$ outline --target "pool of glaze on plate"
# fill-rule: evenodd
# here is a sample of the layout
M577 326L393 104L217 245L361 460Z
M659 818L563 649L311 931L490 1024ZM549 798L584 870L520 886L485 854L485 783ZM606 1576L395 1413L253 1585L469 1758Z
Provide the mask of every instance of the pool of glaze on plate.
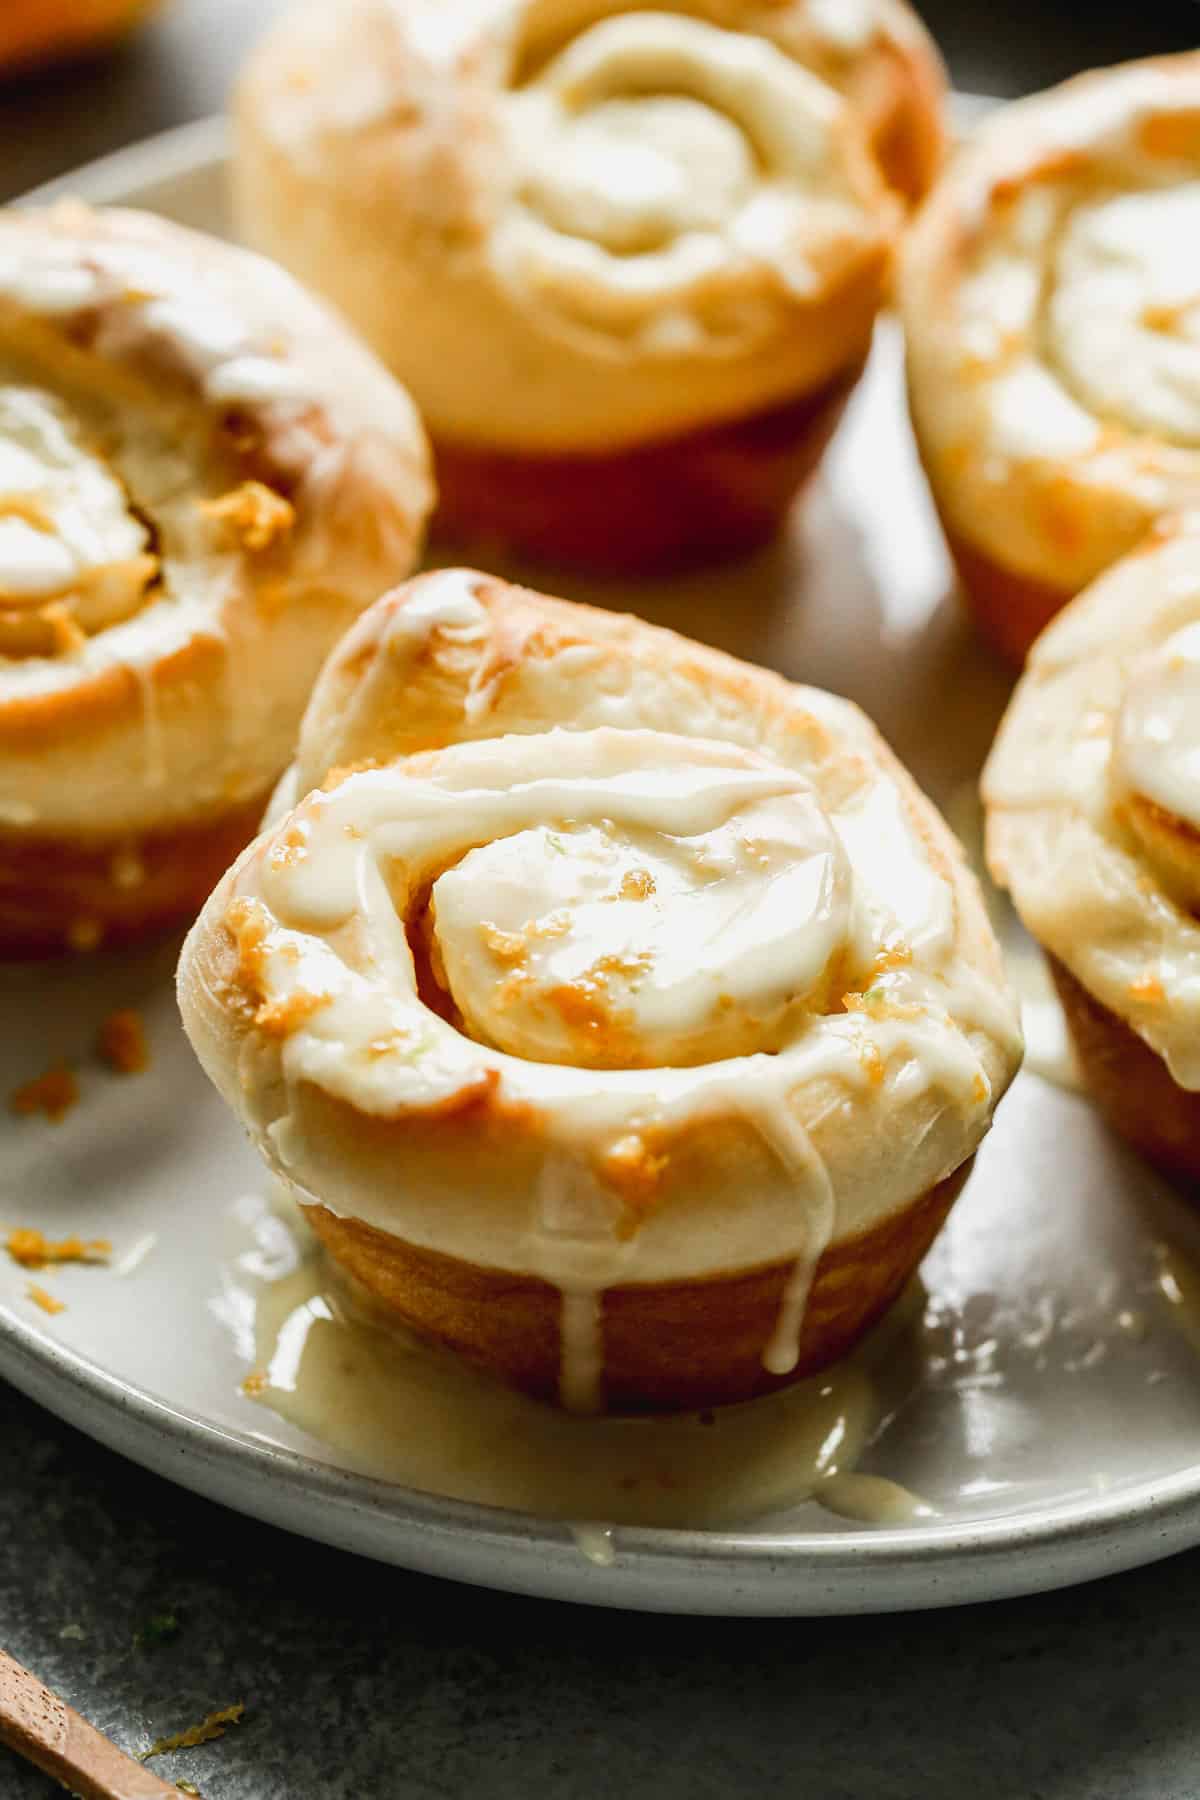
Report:
M857 1474L855 1465L881 1424L916 1377L914 1327L921 1314L921 1296L915 1293L861 1352L827 1373L754 1403L670 1417L573 1417L497 1384L462 1361L376 1319L337 1277L281 1186L266 1196L245 1196L230 1211L233 1234L220 1296L213 1302L250 1370L243 1393L328 1445L365 1473L437 1494L577 1521L603 1521L577 1530L580 1548L599 1563L613 1554L605 1527L617 1523L708 1528L760 1517L813 1496L845 1519L905 1525L936 1514L921 1498L882 1476Z

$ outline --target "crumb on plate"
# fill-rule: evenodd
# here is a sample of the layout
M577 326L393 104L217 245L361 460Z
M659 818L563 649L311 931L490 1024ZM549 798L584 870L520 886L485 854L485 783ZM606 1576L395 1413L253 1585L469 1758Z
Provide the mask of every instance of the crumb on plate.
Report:
M180 1732L158 1740L147 1750L140 1754L139 1760L144 1762L153 1757L184 1748L191 1748L224 1736L226 1725L239 1723L245 1711L245 1703L236 1703L210 1714L200 1723Z
M106 1262L112 1251L111 1241L104 1239L84 1240L75 1235L59 1240L49 1240L38 1228L20 1227L10 1231L4 1246L12 1260L21 1266L33 1270L39 1270L51 1264Z
M50 1316L54 1316L66 1310L66 1304L52 1295L43 1288L31 1283L28 1287L27 1292L28 1298L43 1311Z
M97 1039L97 1050L102 1059L117 1072L130 1074L144 1071L149 1064L149 1054L144 1025L140 1014L133 1008L112 1011L102 1022Z
M41 1111L50 1122L58 1123L79 1100L78 1082L74 1072L60 1059L39 1075L19 1086L10 1096L11 1110L20 1115L31 1115Z

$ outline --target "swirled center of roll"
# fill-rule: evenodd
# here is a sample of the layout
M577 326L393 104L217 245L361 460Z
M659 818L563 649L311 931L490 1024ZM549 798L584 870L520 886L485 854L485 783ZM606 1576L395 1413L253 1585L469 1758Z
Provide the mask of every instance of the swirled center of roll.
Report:
M1200 624L1192 624L1176 632L1141 661L1132 671L1118 719L1114 742L1113 773L1118 790L1145 800L1200 832Z
M814 1014L836 1009L856 974L859 917L850 854L805 777L736 746L653 731L600 728L463 743L390 769L353 775L306 808L304 825L283 834L264 891L277 918L290 927L336 933L357 917L360 957L458 1025L463 1035L524 1061L597 1069L685 1067L784 1047L807 1028ZM398 917L406 936L402 952L394 942ZM858 959L870 967L873 941Z
M526 1060L590 1067L681 1066L778 1047L799 1011L824 1009L846 933L849 872L839 841L811 797L795 795L740 807L730 820L705 833L678 838L667 830L623 827L612 820L590 825L540 825L473 850L433 887L434 937L449 990L472 1035Z
M700 102L683 97L651 97L641 100L605 100L580 117L563 119L558 158L534 167L526 189L547 222L557 230L591 240L617 255L659 250L682 231L714 231L747 194L756 172L752 148L734 123Z
M85 441L66 405L50 394L30 385L0 385L0 656L55 655L70 651L88 636L138 611L159 569L147 529L132 509L123 485L98 450Z
M1173 188L1111 195L1077 205L1067 218L1058 243L1047 320L1052 358L1077 397L1102 421L1185 445L1200 445L1200 181Z
M515 175L513 204L498 230L494 250L500 273L543 309L607 332L651 336L651 347L753 335L761 329L772 300L810 296L819 289L829 261L876 230L868 211L876 193L849 148L842 100L833 90L762 37L724 30L677 13L626 12L587 28L507 102Z

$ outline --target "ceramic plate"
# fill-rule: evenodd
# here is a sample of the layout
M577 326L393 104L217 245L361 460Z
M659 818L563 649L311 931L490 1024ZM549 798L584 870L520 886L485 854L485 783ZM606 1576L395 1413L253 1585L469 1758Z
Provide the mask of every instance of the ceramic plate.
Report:
M1200 1373L1191 1222L1106 1132L1068 1082L1057 1015L1018 931L999 915L1027 1001L1033 1059L1004 1104L966 1192L901 1316L865 1359L873 1400L858 1407L859 1469L926 1503L905 1526L866 1525L798 1496L806 1457L827 1474L836 1464L840 1389L813 1400L817 1445L783 1433L752 1524L729 1525L716 1502L706 1529L607 1523L601 1506L583 1532L537 1509L522 1511L514 1474L510 1508L439 1497L398 1481L379 1444L390 1423L377 1406L375 1432L326 1431L302 1392L318 1363L336 1379L341 1340L322 1302L276 1306L303 1253L268 1204L259 1163L195 1064L176 1020L170 979L174 950L5 971L0 979L0 1088L10 1090L60 1056L77 1064L82 1100L60 1124L4 1114L0 1223L112 1240L111 1264L28 1273L0 1255L0 1372L59 1415L152 1469L243 1511L376 1558L502 1588L613 1605L714 1613L809 1614L938 1606L1073 1583L1200 1543ZM1008 687L963 625L904 417L897 333L882 326L869 372L788 540L735 571L650 587L569 585L571 596L624 607L860 701L968 840L976 829L973 788ZM225 230L223 127L214 121L174 133L82 171L58 190L149 207L206 230ZM116 1005L142 1008L154 1057L147 1074L117 1076L91 1050L99 1020ZM710 1441L731 1447L708 1462L758 1470L762 1442L738 1452L745 1420L718 1418ZM521 1467L523 1425L509 1407L511 1470ZM33 1280L66 1306L51 1317L29 1297ZM652 1423L641 1443L651 1460L670 1440ZM455 1491L475 1493L467 1444ZM687 1506L670 1495L647 1510L655 1520ZM269 1359L265 1394L242 1386ZM264 1308L275 1306L271 1345L262 1346Z

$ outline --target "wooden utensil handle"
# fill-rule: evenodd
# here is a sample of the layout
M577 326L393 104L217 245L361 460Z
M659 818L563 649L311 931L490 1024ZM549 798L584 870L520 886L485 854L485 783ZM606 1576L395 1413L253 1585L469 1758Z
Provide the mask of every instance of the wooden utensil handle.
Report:
M27 1670L0 1648L0 1741L85 1800L179 1800L178 1790L126 1755Z

